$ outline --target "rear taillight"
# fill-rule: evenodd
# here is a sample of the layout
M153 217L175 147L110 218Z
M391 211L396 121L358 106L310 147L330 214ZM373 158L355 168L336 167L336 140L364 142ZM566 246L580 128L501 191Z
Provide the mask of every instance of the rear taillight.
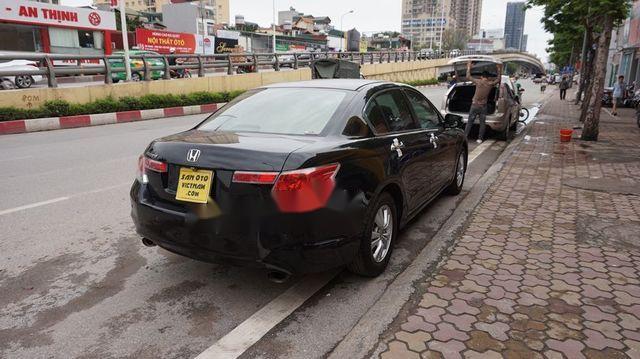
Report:
M281 211L297 213L312 211L324 207L329 199L335 187L335 177L339 169L339 163L329 165L292 171L283 172L278 176L272 191L272 195L277 205Z
M168 167L167 163L151 159L144 157L144 169L146 170L150 170L156 172L163 173L167 172Z
M240 171L236 171L233 175L233 182L237 183L258 184L273 184L280 173L276 172L256 172Z
M152 171L160 173L165 173L168 169L167 163L155 160L150 159L141 154L138 160L137 176L138 180L142 183L148 183L148 179L146 175L147 171Z

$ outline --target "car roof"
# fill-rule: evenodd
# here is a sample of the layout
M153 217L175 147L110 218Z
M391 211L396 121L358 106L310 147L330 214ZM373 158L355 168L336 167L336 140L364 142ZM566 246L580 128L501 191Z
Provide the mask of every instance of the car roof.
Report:
M374 84L392 83L378 80L354 79L318 79L316 80L301 81L278 83L265 86L262 88L311 88L334 89L340 89L344 90L357 91L366 86Z

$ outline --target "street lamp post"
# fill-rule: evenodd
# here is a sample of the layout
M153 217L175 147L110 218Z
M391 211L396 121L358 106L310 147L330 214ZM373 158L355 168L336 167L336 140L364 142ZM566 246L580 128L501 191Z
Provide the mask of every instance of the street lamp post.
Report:
M442 0L442 5L441 22L442 26L441 24L440 44L440 50L442 53L443 43L443 39L445 27L445 0Z
M273 52L276 53L276 0L273 0L273 17L272 32L273 30L272 38Z
M343 44L344 40L346 37L343 30L343 19L346 15L354 13L354 10L351 10L341 15L340 26L340 31L342 32L343 36L343 40L341 40L340 49L342 52L343 48Z

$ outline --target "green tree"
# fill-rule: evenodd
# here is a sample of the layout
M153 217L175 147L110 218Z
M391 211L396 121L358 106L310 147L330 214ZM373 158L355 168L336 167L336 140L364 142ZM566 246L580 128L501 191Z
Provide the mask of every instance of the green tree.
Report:
M127 31L130 32L134 32L136 28L141 28L143 23L139 16L133 16L128 14L127 13L125 17L126 19ZM121 31L120 15L120 11L118 9L114 9L115 16L117 20L116 23L116 30Z
M584 123L582 134L582 140L597 141L599 130L599 120L601 109L601 103L600 98L604 88L604 80L612 30L626 19L630 11L631 0L529 0L529 6L545 6L545 12L542 22L546 30L554 35L549 48L551 60L558 65L563 62L573 63L576 55L576 43L584 43L583 49L587 47L590 37L597 48L591 61L585 62L582 77L587 79L587 83L584 83L585 97L581 119Z

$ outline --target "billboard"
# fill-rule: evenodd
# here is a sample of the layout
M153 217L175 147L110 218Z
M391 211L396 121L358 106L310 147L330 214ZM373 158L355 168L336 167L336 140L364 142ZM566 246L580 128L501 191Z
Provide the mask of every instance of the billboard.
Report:
M213 45L215 40L213 36L205 36L187 33L183 33L136 28L136 42L138 47L142 50L152 51L164 54L170 53L170 49L174 48L177 54L214 54L214 49Z

